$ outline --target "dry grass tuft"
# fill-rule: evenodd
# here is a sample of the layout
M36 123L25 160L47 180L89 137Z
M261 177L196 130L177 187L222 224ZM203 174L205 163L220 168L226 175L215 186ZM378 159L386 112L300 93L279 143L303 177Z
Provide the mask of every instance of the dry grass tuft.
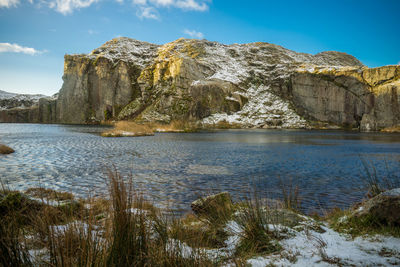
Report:
M199 126L198 128L195 123L187 121L177 120L173 120L175 121L172 121L168 124L151 124L152 129L157 132L195 132L199 130Z
M182 236L184 232L179 229L171 230L177 223L178 219L166 215L144 200L142 195L136 192L131 178L126 182L117 171L109 173L109 199L92 199L86 200L85 205L76 205L69 210L63 206L51 206L43 202L32 200L22 193L6 190L0 191L0 266L120 266L215 266L214 262L206 257L203 251L193 248L189 253L182 248L182 242L174 238ZM52 197L56 197L51 190L39 189L31 189L31 193Z
M126 121L120 121L116 122L113 129L107 131L100 134L104 137L127 137L146 136L150 136L154 135L154 130L153 132L152 128L147 125L138 124L134 122Z
M278 232L270 229L268 225L277 223L271 219L275 217L270 214L270 209L262 205L258 198L253 199L255 200L245 202L238 215L237 221L243 229L240 241L236 249L236 255L242 258L248 258L257 255L264 255L280 251L282 248L278 241L281 238Z
M381 132L392 133L400 133L400 125L396 125L398 126L389 127L382 129Z

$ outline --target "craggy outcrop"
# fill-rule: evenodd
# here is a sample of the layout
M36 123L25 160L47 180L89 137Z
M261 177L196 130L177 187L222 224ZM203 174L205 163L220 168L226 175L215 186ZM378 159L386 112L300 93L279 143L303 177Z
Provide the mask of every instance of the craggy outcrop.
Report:
M226 45L205 40L181 39L161 46L126 38L115 38L87 55L65 55L63 85L56 100L39 101L38 110L38 121L43 122L72 123L90 123L113 119L118 120L130 119L140 122L169 122L173 120L184 120L195 121L202 125L214 125L222 122L247 127L280 128L304 128L316 126L330 126L376 130L400 124L399 98L400 66L391 66L369 69L355 58L347 54L338 52L324 52L314 55L298 53L273 44L258 43Z
M299 114L310 120L333 123L339 125L354 127L354 126L361 127L362 130L375 130L400 124L399 94L400 92L400 66L386 66L384 67L370 69L366 68L341 68L337 69L329 68L305 70L301 70L291 77L292 101Z

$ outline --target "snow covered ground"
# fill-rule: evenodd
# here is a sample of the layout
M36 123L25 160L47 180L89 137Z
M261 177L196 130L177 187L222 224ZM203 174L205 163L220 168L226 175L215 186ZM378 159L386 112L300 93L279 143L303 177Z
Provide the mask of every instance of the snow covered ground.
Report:
M0 100L7 99L26 100L38 101L41 98L47 97L47 96L39 94L20 94L12 93L0 90Z
M264 257L256 257L247 261L253 266L265 266L272 263L276 266L369 266L389 266L400 265L400 238L378 236L362 237L358 237L352 240L351 237L337 232L325 226L321 226L325 233L316 232L312 230L307 231L293 232L293 236L280 242L284 251L277 255L272 255Z
M339 233L333 230L326 225L321 226L322 231L316 231L311 229L315 222L312 218L308 218L301 224L305 227L291 228L279 225L268 225L270 229L274 229L280 231L284 231L287 237L279 242L283 249L279 253L275 253L271 255L255 257L247 260L248 265L256 267L275 266L400 266L400 238L388 237L379 235L359 237L353 239L348 235ZM226 248L205 250L205 252L211 258L221 256L226 257L234 254L235 249L239 242L241 234L243 230L239 224L234 221L229 221L225 229L230 235L226 242ZM184 255L193 250L184 243L180 243L180 247L184 250ZM232 266L228 262L225 266Z

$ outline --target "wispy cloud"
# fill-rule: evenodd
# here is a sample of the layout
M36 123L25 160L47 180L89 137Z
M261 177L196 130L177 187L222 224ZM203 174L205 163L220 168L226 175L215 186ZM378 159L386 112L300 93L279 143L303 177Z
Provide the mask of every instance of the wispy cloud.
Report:
M0 53L4 53L8 52L15 53L22 53L31 55L40 54L45 52L47 51L40 51L33 48L21 46L17 44L5 43L0 43Z
M159 14L157 10L153 7L147 6L143 6L145 7L138 7L137 13L136 13L138 17L142 19L144 18L149 19L153 19L158 20L159 18Z
M184 34L188 35L193 38L203 39L204 38L204 34L201 32L197 32L199 31L185 29L183 32Z
M14 7L18 5L20 1L18 0L0 0L0 8L7 8Z

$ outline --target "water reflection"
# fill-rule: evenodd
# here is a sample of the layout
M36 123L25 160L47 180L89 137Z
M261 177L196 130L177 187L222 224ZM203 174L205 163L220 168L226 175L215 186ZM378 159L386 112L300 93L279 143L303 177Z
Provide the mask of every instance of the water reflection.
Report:
M124 138L103 138L98 135L105 128L101 126L87 126L20 124L0 124L0 140L14 148L16 153L0 157L0 177L16 189L22 190L39 185L60 190L70 191L83 196L104 194L106 190L105 175L106 169L113 165L124 174L132 174L137 187L145 191L150 199L178 209L188 209L190 202L200 194L215 190L228 190L238 197L244 197L249 190L257 189L266 197L280 197L280 184L292 180L301 187L302 204L306 209L325 208L336 206L345 207L365 196L361 177L365 172L360 160L360 156L371 160L379 173L387 173L398 174L400 161L400 134L361 133L326 131L233 130L184 134L163 133L150 137Z

